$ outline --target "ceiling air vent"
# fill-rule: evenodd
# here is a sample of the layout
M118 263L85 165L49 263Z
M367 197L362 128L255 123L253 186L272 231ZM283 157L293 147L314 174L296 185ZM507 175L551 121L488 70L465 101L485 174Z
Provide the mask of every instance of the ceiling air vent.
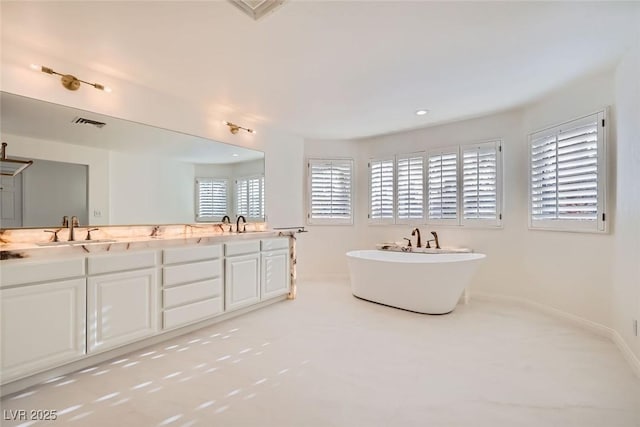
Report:
M233 4L245 13L255 20L257 20L269 13L283 4L286 0L228 0Z
M103 128L106 124L106 123L80 117L76 117L76 118L72 120L72 123L79 124L93 125L94 126L98 128Z

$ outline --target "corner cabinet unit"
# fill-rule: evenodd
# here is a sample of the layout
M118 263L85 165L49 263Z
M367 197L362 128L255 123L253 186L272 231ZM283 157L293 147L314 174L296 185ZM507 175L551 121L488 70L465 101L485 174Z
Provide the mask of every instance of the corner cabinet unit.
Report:
M106 350L156 334L158 330L158 306L157 251L142 251L129 253L100 255L87 258L88 270L87 289L88 353Z
M79 359L85 354L85 285L85 258L74 258L61 260L8 262L2 265L2 287L0 291L1 379L3 383Z
M222 245L215 245L164 249L163 254L163 288L162 293L163 329L170 329L209 318L222 313L224 308L222 282Z
M248 241L231 242L225 244L225 305L226 311L230 311L255 304L260 301L260 240L246 240Z
M290 269L289 238L274 238L272 239L265 239L261 240L261 299L264 300L286 294L290 291Z

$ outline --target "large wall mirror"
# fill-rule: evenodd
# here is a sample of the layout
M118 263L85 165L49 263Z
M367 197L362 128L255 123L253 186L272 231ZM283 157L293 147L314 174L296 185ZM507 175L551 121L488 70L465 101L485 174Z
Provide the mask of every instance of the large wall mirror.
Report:
M4 92L0 92L1 138L6 144L6 158L33 161L33 164L15 176L2 176L1 191L1 228L46 227L60 226L63 216L77 216L83 225L175 224L201 222L219 222L226 214L233 220L242 214L249 221L264 221L264 153L207 139Z

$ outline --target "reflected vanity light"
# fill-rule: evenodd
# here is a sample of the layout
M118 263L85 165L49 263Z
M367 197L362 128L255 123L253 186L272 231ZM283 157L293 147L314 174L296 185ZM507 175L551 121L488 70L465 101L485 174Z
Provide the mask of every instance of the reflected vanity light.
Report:
M69 74L64 74L54 71L52 68L35 64L31 64L30 68L36 71L40 71L48 74L61 76L61 83L67 90L75 91L79 89L82 83L92 86L96 89L104 91L109 93L113 91L111 88L98 83L93 83L89 82L79 79L73 75Z
M233 123L227 121L223 121L223 124L229 126L229 129L232 134L236 134L238 133L240 129L247 131L249 133L254 134L258 133L255 130L243 127Z

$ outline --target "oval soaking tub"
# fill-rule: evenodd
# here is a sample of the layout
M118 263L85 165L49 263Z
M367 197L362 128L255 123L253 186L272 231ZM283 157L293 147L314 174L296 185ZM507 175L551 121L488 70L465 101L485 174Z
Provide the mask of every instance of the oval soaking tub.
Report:
M464 290L469 284L480 262L487 255L475 253L449 253L433 254L371 250L358 250L347 253L352 292L356 297L394 307L425 314L443 314L451 312L455 307Z

